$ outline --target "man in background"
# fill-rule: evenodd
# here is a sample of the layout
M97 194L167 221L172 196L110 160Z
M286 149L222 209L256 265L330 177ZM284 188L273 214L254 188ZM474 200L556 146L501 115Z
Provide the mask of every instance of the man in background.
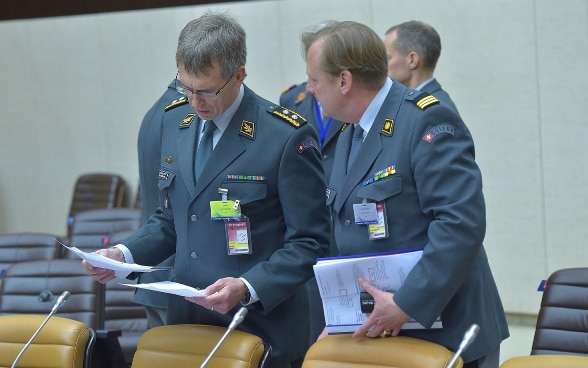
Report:
M435 68L441 53L441 40L439 35L433 27L420 21L409 21L391 27L386 31L384 41L387 52L389 77L398 81L408 87L416 90L428 92L457 111L456 106L446 91L442 89L441 85L434 77Z
M316 129L319 135L319 144L322 156L322 163L328 183L332 168L336 144L344 122L323 115L323 111L315 97L310 93L306 92L306 82L300 84L292 86L284 91L280 97L280 105L295 111L305 117L310 125ZM316 279L312 278L307 285L309 295L310 311L310 343L315 342L325 327L325 321L322 300L318 288ZM337 21L331 20L326 20L304 31L307 35L306 39L311 39L313 34L324 27L335 23ZM331 242L330 254L337 254L336 249L334 249L334 242Z
M295 111L305 117L310 125L316 129L319 135L319 141L322 157L322 162L328 182L332 168L335 148L339 134L344 123L324 115L319 103L314 96L306 91L306 82L296 85L294 85L283 91L280 97L280 105ZM336 23L334 20L326 20L315 25L304 31L309 38L319 30L326 26Z
M178 113L181 118L191 111L190 105L185 103L186 97L176 90L176 79L174 78L168 86L166 90L147 112L142 121L138 135L138 159L142 224L146 223L150 216L155 213L159 203L160 196L158 184L158 175L161 159L161 144L164 114L168 110L174 109L173 113L166 114L169 120L178 120ZM132 301L145 306L149 328L157 327L165 324L167 297L164 293L137 288ZM163 271L148 273L139 275L138 283L149 283L168 280L169 272ZM157 267L172 267L175 258L171 256Z

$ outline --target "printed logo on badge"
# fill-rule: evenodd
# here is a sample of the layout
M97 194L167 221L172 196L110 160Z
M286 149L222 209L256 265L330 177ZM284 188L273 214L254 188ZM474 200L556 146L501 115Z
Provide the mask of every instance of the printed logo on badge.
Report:
M317 141L316 140L312 138L309 138L301 142L297 145L297 151L300 153L304 152L307 149L313 147L319 150Z
M440 135L444 133L447 133L453 136L455 135L455 129L452 125L446 124L442 124L436 126L432 128L423 136L423 140L427 142L427 143L431 143L433 141Z

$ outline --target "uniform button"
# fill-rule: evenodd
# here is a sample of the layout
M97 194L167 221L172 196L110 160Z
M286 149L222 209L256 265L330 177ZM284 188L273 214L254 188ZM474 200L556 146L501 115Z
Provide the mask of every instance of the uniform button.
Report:
M196 222L198 219L197 215L191 215L191 217L190 217L192 222Z
M192 259L196 259L198 258L198 254L196 252L192 252L190 255L190 256Z
M344 225L346 227L350 227L351 223L351 221L349 220L345 220Z

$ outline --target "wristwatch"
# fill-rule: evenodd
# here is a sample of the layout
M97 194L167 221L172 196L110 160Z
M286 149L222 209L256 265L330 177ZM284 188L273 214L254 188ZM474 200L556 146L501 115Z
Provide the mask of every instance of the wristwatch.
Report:
M249 289L247 289L245 297L241 300L241 304L244 305L248 305L250 303L251 299L251 294Z

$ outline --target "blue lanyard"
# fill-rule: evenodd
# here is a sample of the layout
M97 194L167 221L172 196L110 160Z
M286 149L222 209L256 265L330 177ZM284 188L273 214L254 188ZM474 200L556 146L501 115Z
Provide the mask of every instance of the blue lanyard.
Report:
M321 149L324 140L326 136L333 118L328 118L325 125L323 125L323 119L320 106L318 100L315 99L315 110L317 122L317 124L319 131L319 138Z

